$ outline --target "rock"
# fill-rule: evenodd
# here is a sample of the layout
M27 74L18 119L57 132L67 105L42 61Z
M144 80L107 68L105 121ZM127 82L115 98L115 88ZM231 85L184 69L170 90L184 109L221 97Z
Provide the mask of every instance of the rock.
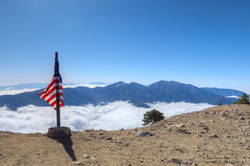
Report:
M178 152L183 153L183 150L179 148L175 149L174 150Z
M144 137L149 136L153 136L156 135L147 131L146 132L142 131L141 132L137 132L136 135L137 136Z
M84 166L85 164L83 162L75 161L71 164L74 166Z
M104 140L112 140L112 137L105 137Z
M182 160L177 159L173 158L173 159L168 160L168 163L174 163L180 165L181 165L182 161Z
M206 126L202 129L204 130L208 130L210 129Z
M174 126L178 127L176 128L182 128L186 126L183 124L178 124Z
M91 155L90 160L95 161L96 161L96 158L92 156Z
M183 129L178 129L176 132L183 134L190 134L192 133L187 130Z
M159 148L163 148L164 147L164 143L161 143L159 146Z
M70 128L66 127L57 127L53 128L49 128L47 135L49 137L54 139L67 138L71 137L71 132Z
M243 117L238 118L241 120L245 120L245 118Z
M210 138L219 138L219 136L215 134L213 135L211 135Z
M86 154L84 154L83 156L84 158L88 158L90 157Z

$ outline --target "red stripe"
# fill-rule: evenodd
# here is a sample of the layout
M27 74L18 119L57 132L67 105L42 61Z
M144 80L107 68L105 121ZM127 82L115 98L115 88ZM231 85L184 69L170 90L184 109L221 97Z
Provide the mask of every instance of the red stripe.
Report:
M44 100L49 103L50 102L56 98L57 94L60 96L59 107L65 106L64 105L63 93L61 92L57 92L51 96L46 100L45 99L50 95L56 91L57 89L62 90L63 90L62 83L61 85L60 78L53 77L52 81L45 90L44 90L40 93L40 97ZM56 111L56 106L57 102L56 100L54 101L49 105L52 106Z
M41 95L45 95L44 94L46 95L47 93L51 93L51 91L54 91L52 90L56 88L55 87L51 88L50 91L48 87ZM52 86L51 85L51 87L52 87Z
M56 104L57 101L56 100L50 104L52 107Z
M43 99L44 99L50 94L57 89L55 88L57 87L54 87L47 92L46 93L42 98Z
M41 92L40 96L45 93L55 84L57 84L54 86L59 86L60 88L58 89L62 89L62 84L61 86L59 80L53 79L52 81L45 90Z
M56 79L55 81L54 77L52 81L48 86L41 94L45 93L47 91L51 88L51 85L52 87L55 82L56 84Z
M56 92L55 94L51 96L48 100L46 100L48 103L55 98L56 98ZM63 94L61 93L59 93L59 96L63 96Z
M44 99L50 94L54 91L55 91L57 87L56 86L54 87L47 92L46 93L42 98L43 99ZM59 89L62 90L63 90L62 86L60 86Z
M50 104L52 107L56 106L57 102L56 99L54 102ZM63 103L60 104L60 107L64 105L64 102L61 100L59 101Z
M56 98L56 92L55 94L51 96L48 100L45 100L49 103L52 99Z

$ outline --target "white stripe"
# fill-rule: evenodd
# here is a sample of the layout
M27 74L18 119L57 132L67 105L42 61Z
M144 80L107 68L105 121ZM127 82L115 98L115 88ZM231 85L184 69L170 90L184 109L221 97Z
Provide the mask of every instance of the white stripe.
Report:
M56 90L55 90L49 94L44 100L46 100L46 101L52 96L55 94L56 94ZM63 91L61 90L59 90L59 93L63 93Z
M46 89L44 90L45 92L49 92L54 86L55 88L56 83L55 83L46 91ZM48 93L45 93L41 95L41 98L43 98L43 96L44 96Z
M56 94L56 90L55 90L49 94L44 100L46 101L52 96L55 94Z
M50 97L56 93L56 90L52 91L44 100L46 100L47 101ZM59 90L59 93L63 93L63 90ZM45 95L48 93L45 93L45 94L41 96L41 98Z
M56 97L52 99L49 103L50 104L52 104L55 100L56 102Z

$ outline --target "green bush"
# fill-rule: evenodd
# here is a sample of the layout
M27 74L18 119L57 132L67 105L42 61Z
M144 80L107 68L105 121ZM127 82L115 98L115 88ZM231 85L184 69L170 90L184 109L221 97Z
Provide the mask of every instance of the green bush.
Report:
M156 123L154 122L160 121L164 119L164 117L163 113L162 113L157 110L153 109L154 110L149 111L144 114L144 118L143 120L144 124L143 125L145 126L151 123Z
M240 98L235 102L233 103L236 104L250 104L249 97L245 92L241 97L242 98Z

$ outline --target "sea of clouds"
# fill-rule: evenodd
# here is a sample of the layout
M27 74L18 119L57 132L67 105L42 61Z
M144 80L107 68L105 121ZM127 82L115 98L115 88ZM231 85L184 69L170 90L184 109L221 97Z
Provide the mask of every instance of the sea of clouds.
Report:
M10 86L4 89L0 90L0 96L5 95L14 95L26 92L30 92L41 89L45 89L47 87L41 88L21 88L16 89L15 87ZM107 85L102 84L98 85L100 84L80 84L68 85L66 84L62 86L65 88L69 88L84 87L92 88L99 87L103 87Z
M205 103L198 104L186 103L182 102L176 103L166 103L162 102L150 104L151 108L145 108L137 107L133 105L128 102L122 101L118 101L105 105L95 106L91 105L81 106L66 106L61 109L61 122L63 126L67 126L76 131L80 131L88 129L96 129L111 130L128 129L142 127L143 114L148 111L154 108L164 113L165 117L169 117L175 115L191 112L198 111L213 106ZM0 131L8 131L20 133L37 133L35 132L43 133L47 132L48 128L56 126L56 112L50 107L39 107L31 105L26 106L18 108L16 112L5 107L0 107Z

